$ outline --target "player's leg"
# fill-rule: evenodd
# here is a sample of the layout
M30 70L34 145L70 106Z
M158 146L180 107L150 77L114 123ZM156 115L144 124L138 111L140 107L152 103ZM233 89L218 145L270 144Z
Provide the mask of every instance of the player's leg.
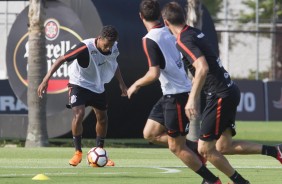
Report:
M72 107L73 114L72 127L72 133L74 140L74 144L76 151L81 151L82 153L81 144L81 137L83 132L83 128L82 123L84 117L85 111L85 107L84 105L80 105L78 106Z
M210 184L221 184L220 180L214 174L210 172L210 170L206 168L205 164L203 164L195 153L187 147L186 142L186 136L184 135L185 136L180 136L174 137L168 136L168 142L170 151L178 157L184 164L190 168L204 179L203 183Z
M104 139L106 138L108 126L108 121L107 110L100 110L96 108L93 108L94 111L96 116L97 121L96 124L96 146L99 147L104 147Z
M163 125L158 122L151 119L148 119L143 130L143 135L145 139L152 143L157 144L166 145L167 147L168 143L166 129Z
M79 86L69 84L69 93L70 105L72 109L73 114L72 125L71 124L72 129L73 141L75 149L75 153L73 157L69 160L69 164L73 166L77 166L81 161L82 159L82 155L81 142L83 129L82 124L85 112L85 103L84 99L85 95Z
M282 145L274 146L264 145L247 141L235 140L232 139L232 131L229 127L226 131L225 130L218 141L217 140L216 146L217 150L226 155L240 154L244 155L245 154L260 154L274 157L275 158L281 163L282 163L282 159L281 155Z
M152 143L156 144L165 145L167 146L168 145L167 141L167 137L166 128L164 125L164 121L163 104L164 97L163 97L158 100L158 101L153 107L150 113L147 121L143 130L143 135L145 139Z
M230 95L230 97L222 98L210 98L207 104L202 116L203 118L200 133L200 139L198 143L198 150L200 154L204 157L219 170L227 176L235 183L248 183L248 181L244 179L241 175L237 173L226 158L216 148L216 144L217 140L221 137L222 133L229 127L234 127L232 121L235 117L236 106L239 99L238 95L236 92L235 95ZM228 112L232 111L232 114L228 113Z
M69 160L69 164L73 166L76 166L81 162L82 158L81 140L83 129L82 125L82 121L84 117L85 111L85 106L83 105L78 106L72 107L73 114L72 127L73 142L75 147L75 153L73 157Z
M95 108L93 108L96 116L97 121L96 124L96 146L99 147L104 147L104 143L107 133L108 125L108 121L107 110L102 110ZM106 166L113 166L116 164L110 159L108 159Z
M222 153L223 154L229 155L238 154L260 154L262 151L262 145L260 144L255 143L246 141L237 140L233 140L232 137L232 132L230 128L228 128L223 132L221 136L218 140L216 144L216 149Z
M235 184L240 183L245 184L249 184L249 181L248 181L241 176L231 165L227 159L218 151L217 151L215 146L216 142L215 140L213 141L204 141L200 139L198 147L199 147L199 152L212 164L220 171L230 178L234 183Z
M163 101L165 126L167 130L168 139L168 143L170 151L176 155L182 162L190 168L204 179L204 183L221 184L220 180L212 173L206 168L205 164L203 164L199 158L187 145L186 136L189 130L189 121L185 114L185 110L184 108L186 104L188 97L188 93L164 96Z

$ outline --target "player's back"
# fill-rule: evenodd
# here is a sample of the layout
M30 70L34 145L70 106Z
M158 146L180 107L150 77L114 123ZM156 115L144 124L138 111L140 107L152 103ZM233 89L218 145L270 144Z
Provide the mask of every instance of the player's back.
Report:
M161 73L159 79L161 83L162 90L164 95L167 94L173 94L186 92L190 91L191 87L191 82L187 75L183 65L182 58L180 53L177 49L175 43L176 45L176 40L175 38L169 31L166 27L163 27L159 28L155 28L149 31L147 35L145 37L150 39L154 41L157 44L161 51L163 55L165 60L165 64L164 65L161 69Z

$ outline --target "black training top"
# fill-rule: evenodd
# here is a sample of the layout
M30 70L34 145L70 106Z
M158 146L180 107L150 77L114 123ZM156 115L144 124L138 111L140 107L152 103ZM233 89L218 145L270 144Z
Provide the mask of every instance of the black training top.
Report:
M209 41L201 31L195 28L186 25L181 32L177 39L177 46L178 50L182 53L184 58L184 63L186 60L189 69L194 76L195 72L195 68L192 65L194 61L196 61L199 57L204 56L207 62L209 69L203 89L207 95L212 95L216 94L220 97L225 97L228 93L229 89L233 84L233 83L227 71L223 67L220 59L217 55Z

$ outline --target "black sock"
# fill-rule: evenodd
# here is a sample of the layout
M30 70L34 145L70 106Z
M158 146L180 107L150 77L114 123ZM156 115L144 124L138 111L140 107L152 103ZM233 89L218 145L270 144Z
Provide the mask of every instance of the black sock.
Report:
M186 140L186 144L188 148L192 150L193 152L198 154L198 142L194 142L189 140Z
M219 178L215 176L211 171L207 169L205 165L201 165L203 166L197 171L195 172L198 174L207 181L212 182L216 182L218 179Z
M263 145L262 148L262 153L260 154L265 155L271 156L275 158L277 157L277 149L273 146L269 146Z
M73 136L73 141L75 148L75 150L77 150L81 152L82 152L81 146L81 142L82 136L81 135L79 136Z
M103 137L97 136L96 139L96 146L99 147L103 148L104 146L104 142L105 138Z
M239 184L245 184L249 182L241 176L236 170L235 172L230 178L234 183Z

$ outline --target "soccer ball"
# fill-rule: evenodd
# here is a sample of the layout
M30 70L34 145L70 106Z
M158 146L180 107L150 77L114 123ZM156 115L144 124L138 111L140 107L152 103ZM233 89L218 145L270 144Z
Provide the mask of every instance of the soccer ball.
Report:
M108 158L106 150L102 148L98 147L94 147L90 149L87 154L87 159L88 165L89 165L93 167L103 167L107 164Z

